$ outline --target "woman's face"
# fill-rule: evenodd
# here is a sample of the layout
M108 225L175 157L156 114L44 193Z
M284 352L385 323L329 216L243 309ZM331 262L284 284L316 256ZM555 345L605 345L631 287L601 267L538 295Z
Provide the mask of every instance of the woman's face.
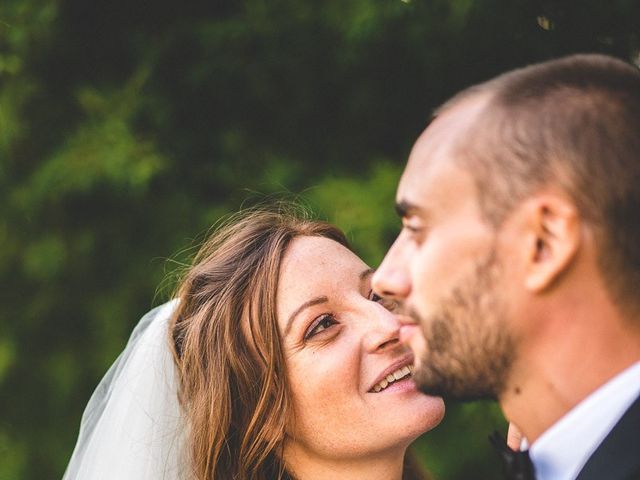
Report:
M277 297L278 321L282 337L295 415L289 433L289 442L306 455L346 459L405 447L418 436L438 424L444 413L444 404L440 398L426 396L417 391L408 371L413 362L412 353L399 343L399 324L395 315L386 308L372 292L370 282L372 271L357 256L337 242L321 237L298 237L291 243L282 262Z

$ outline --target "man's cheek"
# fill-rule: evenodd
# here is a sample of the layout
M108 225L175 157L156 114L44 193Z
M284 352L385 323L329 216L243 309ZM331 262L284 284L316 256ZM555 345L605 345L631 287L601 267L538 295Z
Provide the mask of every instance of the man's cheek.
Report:
M433 277L433 265L429 265L428 258L423 254L417 258L413 265L413 269L412 280L414 289L415 301L416 306L421 310L425 307L425 303L428 305L432 297L435 286Z

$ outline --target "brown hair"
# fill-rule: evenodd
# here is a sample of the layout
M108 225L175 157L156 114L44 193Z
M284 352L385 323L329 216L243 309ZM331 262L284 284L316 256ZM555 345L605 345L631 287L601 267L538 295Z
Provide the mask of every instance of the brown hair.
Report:
M640 288L640 134L640 71L627 63L604 55L584 54L571 56L512 71L462 92L440 108L439 113L475 95L487 95L488 99L477 125L460 145L460 159L474 176L483 215L493 227L498 227L519 202L545 185L556 185L569 194L582 216L594 229L599 249L599 266L614 299L622 306L640 308L640 299L636 293Z
M226 479L269 480L290 478L285 469L281 454L284 432L291 413L290 397L276 316L276 297L280 265L287 248L293 239L300 236L322 236L348 247L347 240L342 232L327 223L311 220L302 211L287 207L275 211L254 209L235 216L216 230L203 246L178 289L179 305L173 320L171 335L181 382L180 398L189 424L189 442L194 476L199 480Z

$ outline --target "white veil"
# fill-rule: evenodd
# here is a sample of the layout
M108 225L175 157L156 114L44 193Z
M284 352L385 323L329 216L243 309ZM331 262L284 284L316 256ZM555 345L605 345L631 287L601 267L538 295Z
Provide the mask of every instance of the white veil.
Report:
M185 426L177 396L178 377L176 369L169 346L168 323L177 301L173 300L147 313L134 329L126 347L101 381L90 399L82 417L78 440L66 471L62 480L178 480L188 479L190 470L185 461Z

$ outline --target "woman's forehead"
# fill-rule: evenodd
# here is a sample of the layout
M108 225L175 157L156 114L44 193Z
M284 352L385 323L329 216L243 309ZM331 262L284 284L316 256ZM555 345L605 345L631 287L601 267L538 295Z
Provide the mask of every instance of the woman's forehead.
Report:
M335 296L352 288L357 288L361 272L367 269L366 264L347 248L335 241L322 237L298 237L290 245L286 253L281 266L277 293L278 313L279 317L287 315L299 306L299 304L321 295Z
M302 236L294 239L289 246L283 258L280 273L280 280L286 282L288 278L295 279L305 279L309 273L319 274L326 271L337 275L341 273L348 275L352 272L359 273L366 265L350 250L336 241L323 237ZM307 280L313 280L312 276Z

